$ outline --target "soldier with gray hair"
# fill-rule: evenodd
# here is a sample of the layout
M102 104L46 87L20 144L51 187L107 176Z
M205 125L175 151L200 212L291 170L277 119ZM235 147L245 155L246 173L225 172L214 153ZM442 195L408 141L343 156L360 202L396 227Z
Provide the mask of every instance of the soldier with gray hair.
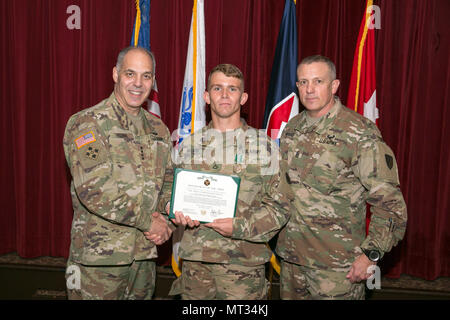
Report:
M78 286L68 286L68 299L150 299L154 291L156 273L154 260L157 256L156 246L168 240L172 232L167 217L162 215L169 200L173 173L171 158L172 147L169 130L162 121L142 108L154 84L155 70L154 56L148 50L138 47L129 47L122 50L113 69L114 91L109 97L92 107L81 111L72 116L67 124L63 142L66 159L72 175L71 191L74 213L71 234L71 244L66 277L68 281L79 275Z
M394 154L385 142L375 124L361 115L343 106L338 98L334 96L339 86L334 65L328 58L318 55L305 58L297 67L297 85L300 98L305 110L289 121L282 134L280 148L283 159L281 167L290 187L289 191L294 200L291 205L291 218L279 235L276 251L282 257L280 281L282 299L365 299L364 281L370 276L370 267L374 265L404 237L407 218L406 206L399 185L398 172ZM372 216L368 232L366 236L366 203L371 205Z

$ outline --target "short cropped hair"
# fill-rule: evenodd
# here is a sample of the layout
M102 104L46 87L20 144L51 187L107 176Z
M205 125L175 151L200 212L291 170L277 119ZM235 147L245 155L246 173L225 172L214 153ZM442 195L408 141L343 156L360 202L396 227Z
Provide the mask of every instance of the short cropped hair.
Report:
M244 78L243 74L240 69L236 66L232 64L219 64L211 70L208 77L207 90L211 89L210 88L210 85L212 74L216 72L220 72L224 73L225 76L229 77L233 77L238 79L241 80L241 88L243 92L244 90Z
M331 75L331 80L335 80L336 78L336 68L334 63L327 57L320 55L313 55L305 58L301 61L297 68L298 69L301 65L314 63L317 62L322 62L328 65Z
M153 53L147 49L143 47L137 46L130 46L121 50L118 55L116 64L116 68L118 72L120 71L123 61L124 58L127 53L133 50L140 50L149 56L151 59L153 67L153 74L155 74L156 68L156 63L155 58Z

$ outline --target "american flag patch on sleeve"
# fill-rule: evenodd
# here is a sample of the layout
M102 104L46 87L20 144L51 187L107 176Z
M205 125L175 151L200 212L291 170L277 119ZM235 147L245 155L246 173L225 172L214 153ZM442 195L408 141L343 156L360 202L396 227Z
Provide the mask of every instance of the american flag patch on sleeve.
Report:
M89 131L89 132L84 134L75 140L78 150L79 149L83 146L96 141L93 131Z

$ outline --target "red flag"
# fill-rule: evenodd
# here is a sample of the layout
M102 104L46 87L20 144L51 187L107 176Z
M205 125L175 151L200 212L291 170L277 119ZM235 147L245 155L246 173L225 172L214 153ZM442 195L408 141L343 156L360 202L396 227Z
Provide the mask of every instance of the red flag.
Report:
M360 27L358 39L354 57L352 72L347 102L347 107L363 115L374 122L378 119L378 110L376 106L376 87L375 64L375 40L374 36L375 30L372 23L372 14L373 0L367 0L365 13Z
M159 118L161 118L160 106L159 105L158 91L156 81L156 77L153 89L151 91L149 96L147 100L147 110L154 115Z
M352 72L347 101L347 107L361 114L376 123L379 116L376 104L376 87L375 64L375 40L374 35L375 31L372 19L373 0L367 0L366 4L365 13L360 27L357 44L354 57ZM366 233L367 235L370 222L370 218L371 214L368 205L366 217Z

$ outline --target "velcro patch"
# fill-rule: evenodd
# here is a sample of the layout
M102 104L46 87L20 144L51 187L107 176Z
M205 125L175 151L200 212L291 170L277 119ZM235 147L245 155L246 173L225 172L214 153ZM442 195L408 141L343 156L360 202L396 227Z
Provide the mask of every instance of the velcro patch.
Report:
M393 157L391 155L387 154L385 154L386 163L389 169L392 169L393 165Z
M378 176L383 179L387 181L395 184L399 184L398 175L398 170L396 162L395 157L391 149L384 143L379 143L379 151L377 154L377 168Z
M90 146L86 151L86 155L88 159L94 160L98 159L99 153L99 149L94 147L94 148Z
M74 140L76 144L78 149L86 145L96 141L95 135L94 135L93 131L89 131L78 138Z

